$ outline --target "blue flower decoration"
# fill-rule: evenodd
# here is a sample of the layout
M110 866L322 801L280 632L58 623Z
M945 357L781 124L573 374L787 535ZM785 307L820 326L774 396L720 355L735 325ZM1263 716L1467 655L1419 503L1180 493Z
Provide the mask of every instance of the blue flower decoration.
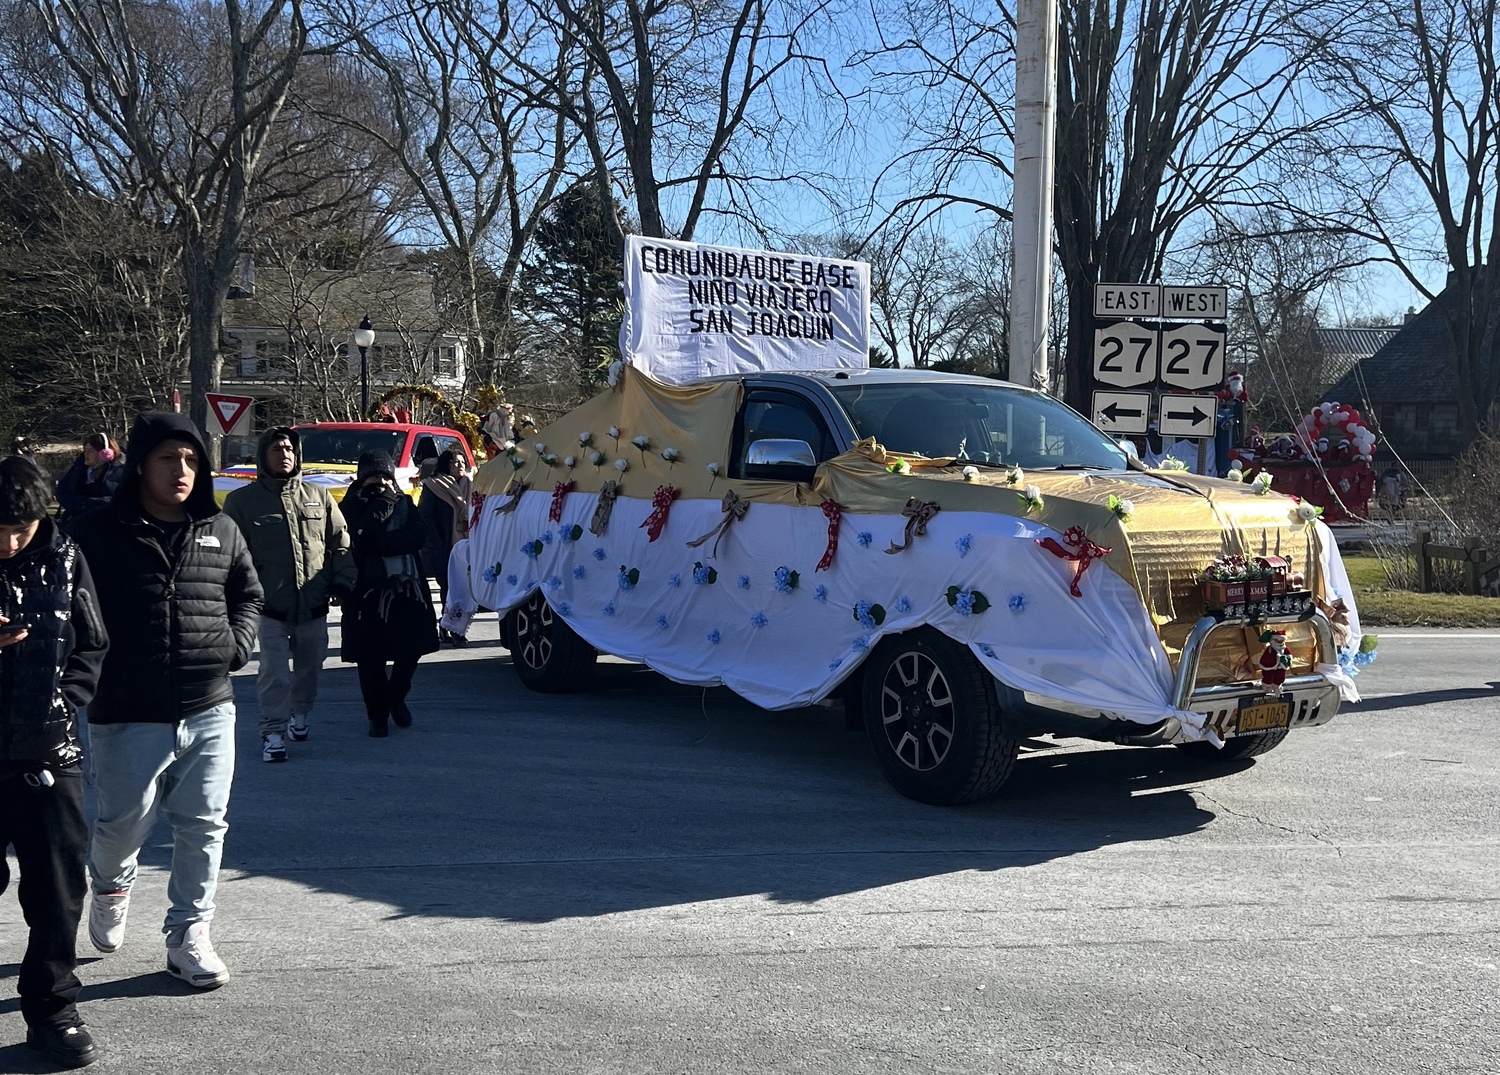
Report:
M548 577L545 584L547 588L554 591L560 589L563 584L562 579L555 575Z
M601 547L594 550L592 554L594 559L601 562L606 559L606 551Z
M992 659L996 659L996 653L992 646L983 642L979 647L979 648L984 655Z
M824 585L819 584L815 589L813 596L816 601L820 603L826 603L828 599L828 588Z
M614 616L615 612L615 607L612 601L603 607L602 611L605 616Z
M862 531L858 533L856 540L860 547L865 548L869 547L873 541L873 534L868 531Z
M972 534L966 534L956 540L955 546L958 551L961 558L966 557L971 550L972 540Z
M693 574L693 580L695 584L700 585L707 584L710 580L712 568L705 566L699 566L694 569Z
M565 602L560 602L555 607L558 613L563 616L567 616L571 614L571 607L569 603Z
M768 623L768 619L763 612L758 611L751 616L750 621L752 627L758 628L762 628Z
M868 601L859 601L855 608L855 617L862 626L869 630L875 629L878 625L871 611L872 603Z
M669 622L665 616L666 615L659 615L656 619L656 626L660 629L667 629L669 626Z
M622 566L618 574L618 581L619 589L623 591L628 591L634 588L636 584L631 578L628 570Z
M954 605L955 610L962 616L972 616L974 609L974 597L971 591L964 590L958 592L955 598Z
M506 583L511 586L515 586L518 581L517 575L513 574L506 575Z
M1365 667L1375 662L1378 657L1378 651L1372 651L1370 652L1359 652L1354 655L1354 664L1359 667Z
M742 574L737 581L737 585L739 589L746 590L750 588L750 576Z
M785 593L792 593L791 575L792 573L789 567L783 566L777 568L774 574L775 580L775 588L778 592Z
M870 642L868 636L860 636L853 641L852 646L855 652L865 652L869 647Z
M540 554L541 548L541 541L531 541L526 543L521 547L521 551L529 558L534 559Z
M586 566L579 565L574 567L572 574L575 580L581 580L585 578L587 574Z
M707 636L708 642L713 645L718 645L721 641L721 632L717 629L713 629Z
M553 532L549 529L542 533L541 539L544 544L549 546L553 543L554 537Z
M837 671L841 666L843 662L841 657L836 657L829 663L828 667L830 672Z
M681 576L677 573L673 573L668 576L668 584L675 588L680 586L681 582Z
M482 576L485 582L494 583L498 577L497 565L493 565L484 569Z
M1008 606L1011 611L1015 613L1019 613L1024 612L1026 606L1027 600L1024 594L1012 594L1008 601Z
M908 613L911 609L911 603L908 597L903 595L894 603L894 610L898 613L903 614Z

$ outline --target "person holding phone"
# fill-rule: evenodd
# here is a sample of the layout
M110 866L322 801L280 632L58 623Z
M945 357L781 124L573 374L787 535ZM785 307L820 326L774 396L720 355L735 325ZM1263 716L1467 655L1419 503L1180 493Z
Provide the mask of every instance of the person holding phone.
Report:
M77 1068L93 1063L101 1054L77 1010L76 937L87 887L85 868L87 840L77 712L92 699L109 644L88 566L78 547L47 517L52 491L47 478L29 461L18 456L0 460L0 894L9 886L5 847L14 846L22 880L18 892L30 935L18 978L21 1010L27 1026L27 1044L61 1067Z

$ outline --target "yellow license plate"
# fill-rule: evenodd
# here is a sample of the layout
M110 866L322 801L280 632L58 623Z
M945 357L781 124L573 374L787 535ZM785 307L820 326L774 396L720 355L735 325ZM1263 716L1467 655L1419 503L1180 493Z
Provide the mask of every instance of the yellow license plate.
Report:
M1261 701L1247 701L1238 709L1236 731L1241 734L1256 732L1285 727L1290 724L1291 700Z

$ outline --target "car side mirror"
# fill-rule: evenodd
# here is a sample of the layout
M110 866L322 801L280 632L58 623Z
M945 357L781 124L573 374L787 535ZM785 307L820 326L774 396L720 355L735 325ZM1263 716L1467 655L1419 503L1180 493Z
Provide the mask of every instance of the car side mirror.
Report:
M812 483L817 463L812 448L806 441L794 439L767 438L750 443L746 454L745 475L746 479L776 480Z

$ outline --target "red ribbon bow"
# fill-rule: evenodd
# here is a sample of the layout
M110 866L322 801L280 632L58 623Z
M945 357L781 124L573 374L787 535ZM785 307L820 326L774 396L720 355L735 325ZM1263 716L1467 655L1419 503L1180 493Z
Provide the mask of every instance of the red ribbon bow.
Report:
M572 480L565 482L557 482L554 488L548 515L549 521L558 523L562 521L563 506L567 494L575 489L575 484Z
M1067 529L1063 535L1066 548L1051 537L1037 540L1037 544L1056 556L1074 562L1076 566L1070 585L1070 593L1077 599L1083 595L1079 587L1079 581L1092 562L1109 554L1113 549L1100 546L1087 539L1084 529L1080 526L1074 526Z
M815 572L828 569L833 561L839 544L839 531L844 507L830 498L822 502L820 506L828 521L828 540L826 549L822 557L815 567Z
M474 491L471 495L471 506L472 510L469 525L470 536L472 537L481 517L482 508L486 498L486 494Z
M653 542L659 538L666 522L671 504L680 493L671 485L658 486L653 496L652 503L653 509L641 526L648 530L648 541Z

